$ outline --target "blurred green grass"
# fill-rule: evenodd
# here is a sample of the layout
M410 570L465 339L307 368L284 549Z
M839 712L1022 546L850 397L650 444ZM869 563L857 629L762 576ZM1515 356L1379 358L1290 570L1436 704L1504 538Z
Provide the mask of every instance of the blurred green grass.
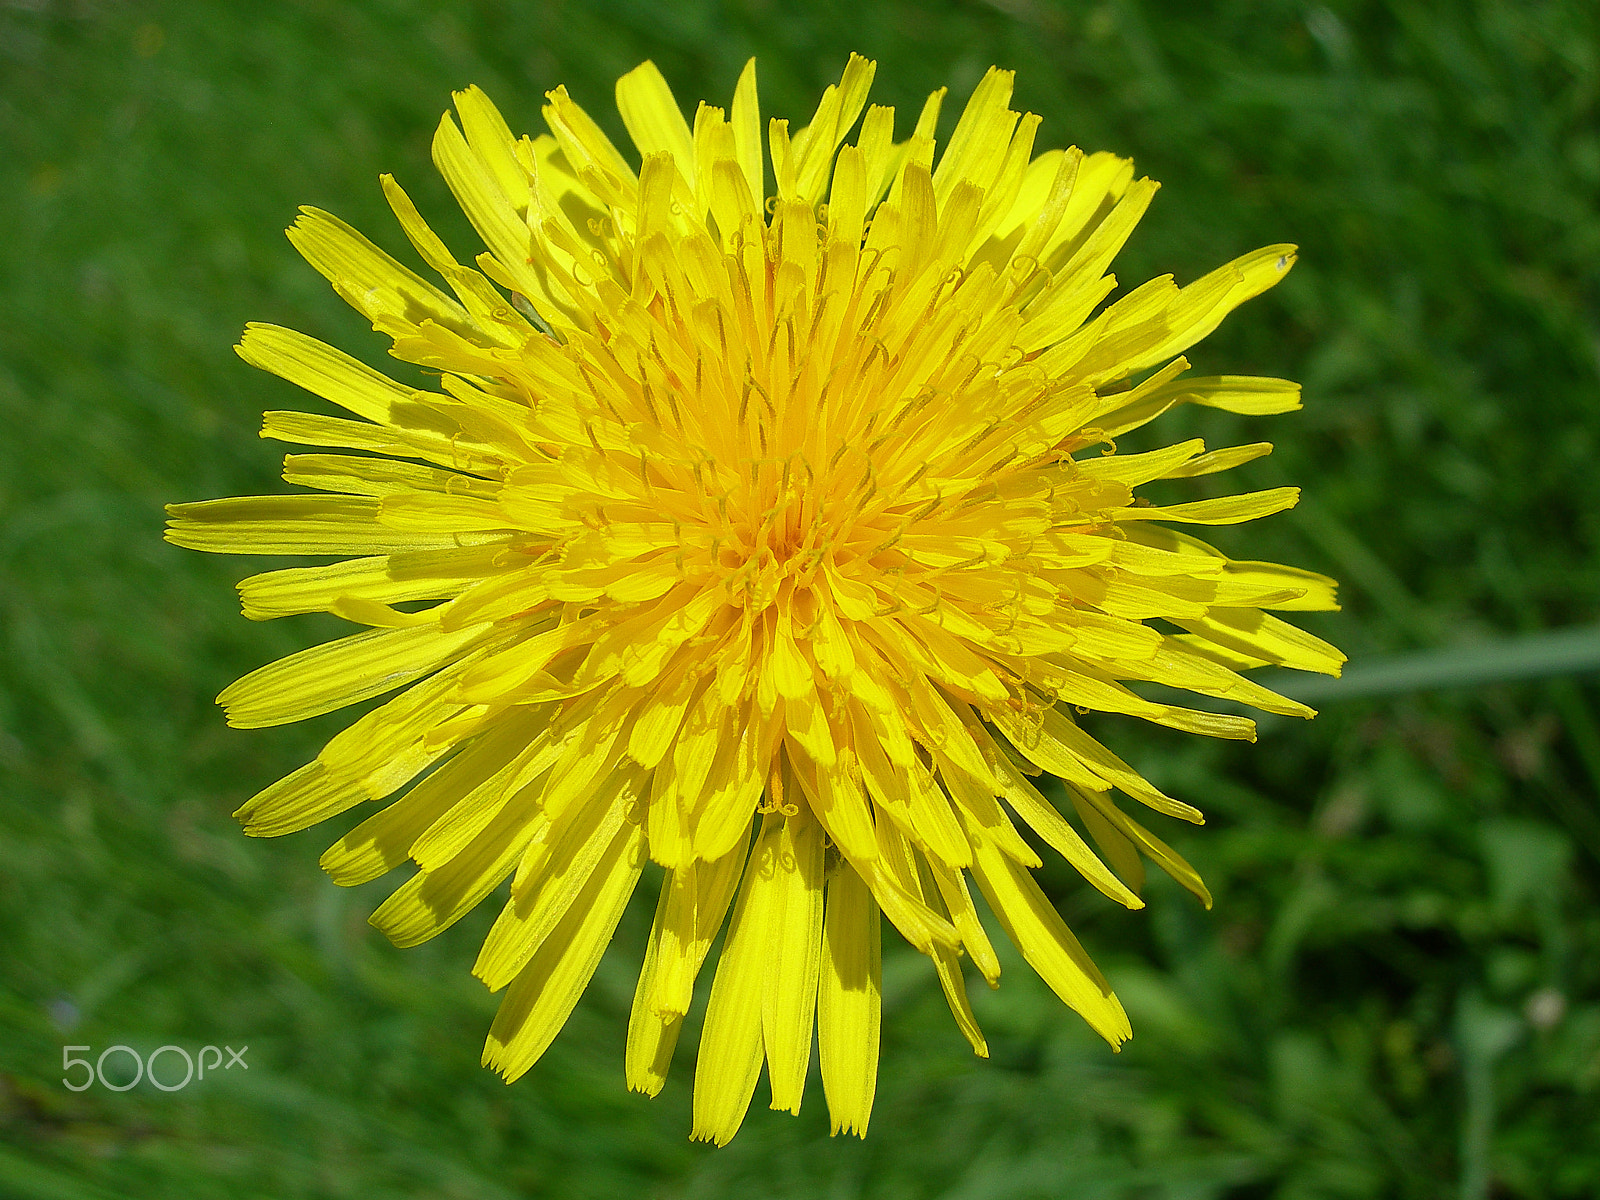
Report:
M342 718L262 734L227 731L209 697L244 670L325 636L333 621L243 622L229 585L256 565L185 554L159 542L161 503L274 489L277 454L254 439L260 410L303 401L230 353L245 320L290 324L385 365L382 345L277 235L301 202L326 206L392 247L400 243L374 178L392 170L458 248L473 242L428 163L428 139L452 88L481 83L520 129L537 129L541 92L562 81L618 136L611 81L653 56L684 99L726 97L745 57L759 54L765 108L801 117L853 48L880 59L875 99L908 108L944 82L960 97L991 62L1019 69L1017 104L1046 116L1041 142L1128 153L1165 187L1117 269L1125 283L1173 270L1182 282L1257 244L1294 239L1303 257L1284 285L1236 315L1193 356L1199 370L1282 374L1306 383L1306 411L1268 421L1175 412L1150 434L1278 442L1240 482L1306 486L1301 508L1227 539L1231 552L1327 570L1343 580L1346 609L1312 624L1359 659L1595 621L1600 417L1600 19L1591 3L1046 3L1041 0L783 5L775 0L436 5L404 0L252 6L4 0L0 19L0 412L6 432L0 472L0 1194L33 1197L768 1196L1115 1197L1588 1197L1600 1192L1600 734L1593 681L1579 678L1330 702L1314 725L1279 723L1255 746L1195 744L1130 721L1103 720L1100 732L1160 785L1207 810L1207 829L1169 831L1217 894L1210 914L1156 879L1144 914L1117 912L1055 866L1043 880L1128 1003L1137 1037L1114 1058L1012 960L1000 991L975 996L994 1059L973 1061L917 956L890 950L880 1093L868 1141L830 1141L819 1088L798 1120L755 1108L732 1146L718 1153L686 1142L692 1052L655 1102L622 1091L622 1031L650 905L636 904L583 1005L538 1069L510 1089L476 1065L493 1000L466 974L487 912L417 950L394 951L364 921L388 883L340 892L314 868L329 831L248 843L227 815L239 800L308 757ZM249 1066L179 1091L69 1092L60 1084L61 1045L249 1044Z

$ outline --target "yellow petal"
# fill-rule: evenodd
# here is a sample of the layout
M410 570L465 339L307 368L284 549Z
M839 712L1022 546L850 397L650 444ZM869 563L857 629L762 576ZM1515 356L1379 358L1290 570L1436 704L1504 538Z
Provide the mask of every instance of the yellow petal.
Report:
M1008 759L998 764L1006 800L1023 820L1048 844L1103 894L1131 909L1144 908L1144 902L1107 868L1060 813Z
M467 914L512 872L525 847L539 828L536 800L522 795L507 802L461 852L436 871L420 871L379 906L368 920L398 947L414 946L435 936Z
M244 615L254 621L307 612L328 611L342 597L360 598L386 604L415 600L445 599L457 595L504 569L500 547L473 548L428 552L418 555L390 555L351 559L323 566L277 570L248 577L238 584Z
M363 822L325 852L319 863L335 882L345 887L370 881L406 860L413 846L447 814L502 771L515 752L517 743L531 739L548 718L548 708L538 708L502 721L415 785L404 797ZM449 747L456 743L445 740L439 744Z
M298 494L294 495L231 498L167 506L170 522L165 539L182 547L220 553L291 554L367 554L450 549L504 539L502 535L486 532L406 531L386 528L378 523L379 500L368 497L342 497Z
M667 910L674 887L675 872L668 872L664 877L630 1013L625 1050L625 1078L629 1089L653 1097L660 1092L665 1083L682 1024L682 1013L656 1011L649 1003L663 959L662 939Z
M762 1020L768 910L782 817L769 814L763 822L761 835L748 863L714 979L700 1040L694 1085L692 1139L725 1145L739 1129L753 1095L763 1059Z
M952 944L933 943L924 951L932 959L936 973L958 1027L980 1057L988 1057L987 1045L971 1008L956 946ZM879 860L884 867L917 903L927 905L929 910L942 919L945 915L943 901L937 890L925 884L916 851L887 821L880 829L883 851Z
M813 1036L813 1017L818 991L823 925L823 834L819 825L802 811L783 820L773 865L774 874L766 907L765 968L762 990L762 1029L772 1094L771 1107L799 1113Z
M1211 333L1233 309L1278 283L1296 261L1296 246L1284 244L1265 247L1240 257L1183 289L1165 318L1166 336L1152 347L1129 359L1125 365L1126 373L1140 371L1187 349Z
M481 626L445 635L432 626L370 630L305 650L253 671L225 689L218 697L231 725L241 728L257 728L301 720L376 696L414 680L463 655L473 642L485 636Z
M370 421L387 421L392 404L409 399L412 391L336 349L303 334L269 324L250 323L235 351L248 363L275 374Z
M828 179L828 169L834 153L855 123L866 103L877 64L852 52L838 86L831 85L826 89L811 122L794 137L794 150L797 160L797 193L810 204L815 205L821 198Z
M634 172L614 145L589 115L572 100L563 85L546 94L549 102L543 110L546 121L578 178L605 203L624 208L631 208L630 199L637 182Z
M740 844L716 861L696 860L670 872L671 889L653 937L659 955L652 985L644 995L644 1002L653 1012L680 1016L688 1012L696 976L726 916L747 855L747 846Z
M481 163L472 157L459 130L446 114L435 140L435 159L468 215L480 229L481 236L504 257L514 255L512 268L493 258L496 276L508 280L514 290L530 294L548 304L540 279L529 269L528 232ZM533 338L536 327L523 312L509 306L486 275L458 264L436 233L425 222L406 193L388 174L379 177L390 205L407 236L429 266L448 282L476 329L475 341L487 348L519 350Z
M1008 109L1016 73L991 67L977 86L962 113L940 159L934 181L941 203L948 199L958 182L969 179L980 188L988 188L1008 146L1018 115Z
M1165 506L1154 506L1111 509L1111 518L1119 521L1142 520L1163 520L1215 525L1240 523L1265 517L1292 507L1299 501L1300 489L1296 487L1281 487L1256 492Z
M419 458L461 471L490 475L500 474L504 466L504 459L499 449L456 433L446 433L436 429L400 428L393 425L375 425L312 414L289 412L267 412L264 417L260 436L297 444L349 448L399 456ZM402 407L427 410L435 414L436 425L438 411L433 405L423 406L412 400L391 410L392 420Z
M1192 633L1201 634L1215 644L1257 657L1272 664L1338 676L1347 657L1328 643L1267 614L1245 609L1212 609L1205 617L1177 622Z
M630 136L643 158L662 152L670 155L683 181L692 189L696 178L692 135L684 116L665 79L652 61L647 60L618 80L616 86L617 107Z
M948 867L924 856L920 864L932 880L933 890L924 882L924 895L935 889L960 936L964 948L991 988L998 987L1001 970L996 953L979 919L962 871Z
M1081 1016L1116 1049L1133 1033L1124 1010L1107 983L1028 872L1007 857L980 843L975 849L974 874L990 906L1025 959L1060 998Z
M1075 803L1079 803L1079 812L1087 811L1083 802L1097 810L1120 833L1163 868L1171 877L1200 899L1207 909L1212 908L1212 896L1196 870L1166 844L1124 813L1112 802L1108 793L1089 791L1085 789L1072 789Z
M828 880L817 1010L818 1044L823 1084L834 1135L843 1132L865 1137L876 1087L881 1019L881 957L879 911L867 886L850 866L841 865Z
M500 112L480 87L470 86L452 96L461 117L462 127L472 152L493 174L500 189L516 208L519 216L526 212L530 182L528 173L516 157L516 140Z
M350 305L368 317L379 331L415 332L425 319L469 339L478 329L461 305L410 271L338 218L315 208L304 207L287 233L298 251L324 276Z
M761 126L755 58L747 60L738 81L730 112L730 120L734 133L737 161L745 179L751 211L759 213L764 210L764 166L761 143Z
M564 822L560 832L553 830L547 835L553 844L533 882L506 904L485 940L472 971L493 992L512 982L554 932L593 874L608 872L620 857L633 854L641 840L637 825L626 820L628 795L624 789L611 799L573 807L577 818Z
M1223 448L1200 455L1191 461L1169 472L1167 478L1192 477L1223 472L1270 454L1273 448L1271 443L1261 442L1247 445Z
M483 1063L511 1082L534 1065L564 1024L595 971L630 897L644 861L642 829L630 825L620 851L592 876L524 970L508 990L495 1017L483 1052Z

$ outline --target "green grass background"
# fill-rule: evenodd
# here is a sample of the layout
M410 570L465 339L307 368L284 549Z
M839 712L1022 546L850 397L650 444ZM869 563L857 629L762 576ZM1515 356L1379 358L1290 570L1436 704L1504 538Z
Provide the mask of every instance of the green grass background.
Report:
M1160 784L1208 811L1206 829L1161 828L1205 872L1218 901L1210 914L1157 878L1143 914L1117 910L1053 863L1043 881L1125 998L1137 1036L1115 1057L1012 958L1000 991L974 996L994 1057L972 1059L920 958L888 947L881 1086L868 1140L830 1140L819 1086L798 1119L766 1111L763 1084L741 1134L721 1152L687 1142L693 1036L660 1099L624 1092L622 1034L651 901L640 896L582 1005L540 1066L511 1088L476 1065L494 1000L467 974L488 910L420 949L395 951L364 920L391 882L341 892L314 867L333 829L249 842L227 815L246 795L306 759L345 717L267 733L227 731L210 697L239 673L332 633L332 618L251 625L238 617L230 584L259 564L180 552L159 540L162 503L274 489L278 452L254 437L261 410L304 400L230 351L247 319L289 324L383 364L383 345L279 236L300 202L330 208L391 247L404 246L375 182L393 170L461 254L474 243L429 164L428 139L452 88L481 83L519 129L538 130L542 91L563 81L618 136L611 81L653 56L685 102L727 99L744 58L758 54L766 110L802 119L853 48L880 60L875 98L907 109L942 82L961 98L992 62L1018 69L1017 103L1046 117L1040 144L1118 150L1166 185L1117 269L1125 283L1170 270L1183 282L1258 244L1300 242L1300 266L1193 354L1198 370L1282 374L1305 382L1305 411L1269 420L1174 413L1151 435L1278 442L1239 482L1306 486L1299 510L1226 535L1227 549L1339 575L1347 606L1306 623L1362 661L1595 621L1600 317L1600 18L1590 0L970 2L717 0L478 3L282 0L273 4L3 0L0 30L0 1195L24 1197L1060 1197L1082 1198L1591 1197L1600 1193L1600 691L1584 677L1328 701L1315 724L1273 723L1255 746L1205 744L1116 718L1095 730ZM173 1093L64 1089L61 1046L249 1045L248 1064Z

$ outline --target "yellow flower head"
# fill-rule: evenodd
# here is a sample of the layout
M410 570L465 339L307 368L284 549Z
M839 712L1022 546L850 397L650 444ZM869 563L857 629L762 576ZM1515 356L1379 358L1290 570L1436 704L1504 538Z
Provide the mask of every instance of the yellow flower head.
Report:
M651 62L620 79L616 102L643 161L637 170L561 87L548 94L548 135L516 138L482 91L458 92L433 141L435 163L489 250L459 264L389 176L382 187L408 239L449 295L325 212L304 209L289 237L404 360L439 376L438 391L397 383L304 334L252 324L238 349L244 358L345 408L354 419L273 411L262 435L301 445L367 452L289 454L283 478L316 492L173 505L170 541L207 551L355 557L252 576L239 585L248 618L330 611L368 629L256 670L221 693L230 724L253 728L294 721L404 688L238 811L251 835L295 832L370 800L390 800L331 846L321 863L339 884L363 883L411 859L418 869L371 918L399 946L432 938L509 879L511 887L473 971L503 998L483 1060L511 1080L538 1061L587 985L648 859L664 870L627 1035L628 1086L659 1091L709 945L727 924L697 1055L693 1136L726 1143L743 1119L765 1061L774 1109L799 1110L815 1024L833 1128L865 1133L874 1093L879 1033L880 913L934 963L958 1025L980 1055L987 1051L964 992L962 953L992 986L1000 965L975 908L969 876L1027 963L1113 1047L1132 1032L1120 1003L1029 873L1041 864L1015 817L1112 899L1137 909L1145 855L1209 903L1195 870L1114 803L1112 789L1166 815L1200 821L1079 728L1073 710L1109 710L1216 737L1253 738L1251 721L1152 702L1125 685L1147 680L1295 716L1313 714L1236 673L1266 663L1337 673L1342 655L1263 610L1334 608L1332 580L1284 567L1235 560L1164 524L1235 524L1292 506L1291 487L1159 507L1134 499L1138 484L1221 471L1268 452L1265 443L1205 452L1199 439L1143 454L1115 454L1114 438L1184 401L1255 415L1297 408L1297 385L1263 377L1184 378L1181 352L1288 271L1295 248L1267 246L1181 289L1162 276L1108 306L1109 264L1157 190L1113 154L1032 150L1039 117L1011 112L1012 73L988 72L937 156L938 91L900 142L892 109L866 105L874 64L854 56L804 128L760 120L753 62L724 110L701 103L690 126ZM1043 772L1065 781L1065 816L1032 782Z

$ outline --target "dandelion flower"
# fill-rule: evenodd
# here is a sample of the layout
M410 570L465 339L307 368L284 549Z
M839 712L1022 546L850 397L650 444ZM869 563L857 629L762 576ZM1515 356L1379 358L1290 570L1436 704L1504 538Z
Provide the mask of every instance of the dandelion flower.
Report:
M739 1129L765 1063L773 1109L799 1110L814 1031L833 1129L865 1134L874 1095L880 1023L880 914L932 962L962 1034L987 1053L965 991L962 957L992 986L1001 972L972 884L1028 964L1114 1048L1132 1033L1119 1001L1030 874L1041 862L1016 820L1112 900L1136 909L1147 857L1209 904L1196 871L1117 804L1113 791L1169 817L1201 820L1082 730L1074 713L1111 711L1206 735L1253 739L1252 722L1150 700L1127 684L1148 681L1291 715L1314 715L1237 673L1263 663L1337 673L1342 655L1266 611L1334 608L1333 581L1288 567L1233 560L1172 525L1236 524L1289 508L1293 487L1157 506L1134 497L1139 484L1216 473L1269 452L1263 443L1206 451L1200 440L1120 455L1113 439L1183 402L1258 415L1298 408L1298 386L1275 378L1188 377L1181 353L1290 269L1294 247L1269 245L1181 288L1162 276L1109 304L1109 265L1157 190L1114 154L1033 150L1040 118L1011 111L1012 73L991 69L936 155L941 89L897 142L893 109L866 105L875 65L855 55L804 128L760 120L753 62L725 110L701 103L690 124L651 62L619 80L616 103L641 160L637 169L561 87L548 94L546 135L519 138L476 87L457 94L432 143L436 165L488 250L459 263L390 176L381 183L401 228L446 293L328 213L305 208L288 234L296 247L436 388L398 382L299 332L252 324L240 356L348 410L348 417L270 411L262 436L323 450L286 457L283 478L311 492L173 505L169 540L197 550L338 558L252 576L239 585L247 618L327 611L367 628L252 671L218 697L234 727L289 723L400 690L238 811L250 835L296 832L370 801L386 801L327 850L321 865L341 885L368 881L410 860L417 869L371 918L400 947L430 939L510 881L473 972L502 998L483 1060L510 1081L540 1059L591 978L648 860L662 868L659 898L626 1038L628 1086L659 1092L708 950L723 928L694 1074L694 1137L724 1143Z

